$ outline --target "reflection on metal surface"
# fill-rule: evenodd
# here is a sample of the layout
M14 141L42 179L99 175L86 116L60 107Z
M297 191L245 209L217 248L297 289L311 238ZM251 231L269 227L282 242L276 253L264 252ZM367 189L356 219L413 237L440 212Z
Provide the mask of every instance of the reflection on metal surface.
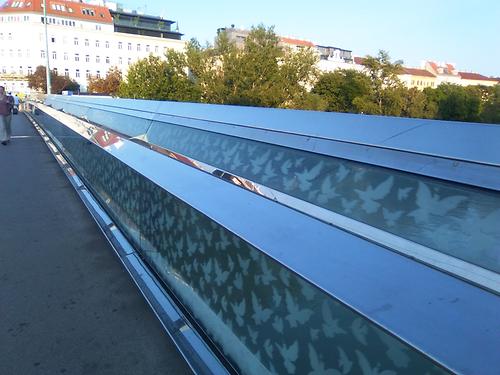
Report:
M138 153L134 158L148 160L145 153L130 144L132 140L122 139L124 147L119 151L112 145L107 148L108 155L99 147L78 140L72 135L59 130L60 124L51 124L49 115L44 120L52 135L58 138L84 177L91 181L112 212L121 218L121 223L156 270L190 309L207 333L245 373L283 372L288 373L332 372L342 359L350 364L345 373L358 374L368 369L395 373L410 371L420 373L440 371L410 347L402 344L368 321L263 254L262 249L255 248L204 215L142 176L136 163L137 173L119 161L130 150ZM252 191L279 201L328 222L332 213L296 198L274 191L219 168L212 167L168 150L163 150L163 154ZM440 362L449 355L430 349L426 353ZM384 314L373 312L376 321L392 314L388 309ZM458 362L468 359L456 357L458 352L450 349L451 357ZM308 263L307 254L310 247L304 245L303 261ZM400 310L392 323L405 319ZM445 361L445 365L457 372L452 361ZM422 346L433 345L431 341L424 339L425 343L417 340ZM450 347L459 346L459 342L448 342ZM398 353L399 361L387 353ZM240 349L244 349L247 356L242 359ZM421 323L417 317L414 324L418 327ZM363 228L354 228L353 232L359 233ZM362 257L369 257L371 252L366 252ZM342 221L339 226L349 229ZM281 259L288 259L284 251ZM373 291L366 299L379 292ZM86 131L82 134L88 139L89 135ZM366 277L362 272L357 278ZM283 329L288 333L284 338Z
M42 137L55 158L84 203L137 286L172 340L194 373L202 375L221 375L228 374L227 370L199 337L189 326L186 317L179 313L179 308L172 299L168 296L157 282L154 276L138 255L135 250L121 232L79 179L64 157L60 153L51 140L32 118L28 117ZM109 142L120 138L115 136L107 137L104 131L96 133L95 141L104 148L116 142Z
M136 117L142 115L129 110L133 123L142 122L135 131L121 125L124 114L114 111L107 113L101 121L107 125L133 136L140 133L140 141L147 146L189 164L194 162L209 174L218 169L234 176L240 183L244 180L250 190L252 186L268 187L271 200L284 194L301 200L408 240L410 245L418 244L495 272L500 271L500 233L495 230L496 223L500 222L500 200L498 192L477 189L351 161L326 156L194 128L160 121L165 115L140 119ZM424 168L435 168L442 160L428 158L417 163L420 174ZM500 175L489 171L481 171L479 165L472 176L479 185L485 177ZM455 162L448 168L439 168L440 173L463 167L463 162ZM321 141L307 139L305 143L313 143L321 154ZM297 146L305 147L304 139L297 139ZM276 141L276 134L268 134L270 142ZM229 126L219 123L216 132ZM403 159L409 157L403 153L398 156ZM409 249L410 254L420 253ZM317 216L309 210L307 214Z
M475 283L495 292L500 293L500 275L482 267L478 267L476 262L469 262L473 259L466 254L462 254L462 259L454 257L452 253L444 253L432 248L390 233L386 231L391 229L398 218L390 216L390 210L381 207L378 190L385 189L384 182L391 189L394 183L391 177L374 189L370 185L364 194L373 192L373 198L362 198L359 190L354 193L363 199L363 206L365 211L372 206L378 211L383 211L381 215L389 227L381 230L380 221L373 226L363 223L366 219L366 212L362 221L353 219L349 211L339 214L330 209L326 209L316 202L307 202L307 198L301 199L266 186L179 153L138 139L130 138L127 140L135 142L190 166L214 175L236 185L319 219L335 226L401 253ZM73 129L98 144L93 138L98 134L108 134L104 136L117 142L124 136L97 128L95 125L87 125L79 119L74 126L70 115L68 125ZM425 195L427 186L418 181L418 189L409 188L395 188L398 200L407 199L410 193L416 194L417 209L410 211L410 215L424 215L423 208L418 208L418 197ZM321 192L315 199L328 201L340 195L333 186L326 190L325 184L329 178L328 174L320 187ZM342 163L336 172L337 180L340 172L344 173L339 177L343 180L352 173ZM492 266L494 270L498 268L496 262L500 264L500 255L495 262L495 251L500 253L500 249L491 248L493 258L487 260ZM357 174L361 175L366 172L360 168L354 175L354 182L357 182ZM301 184L301 174L295 174L297 187ZM490 210L495 208L495 203L483 206ZM440 200L443 202L457 199L452 197ZM313 188L313 182L308 179L308 187ZM444 239L445 246L454 241ZM420 219L416 216L414 225L418 225ZM500 233L493 231L491 235L499 237ZM438 232L429 232L434 239ZM346 203L343 197L340 202L343 207ZM427 233L420 231L415 233L421 236ZM320 174L309 169L309 173ZM398 211L400 219L403 211ZM283 151L279 151L283 159ZM384 190L383 194L388 195Z
M59 139L85 179L92 183L92 189L104 201L118 224L135 240L142 255L188 309L207 334L226 356L240 373L256 375L279 373L299 374L310 373L319 368L336 368L339 358L347 358L350 364L347 373L360 373L365 367L380 364L388 371L397 371L406 367L431 374L447 373L418 351L404 344L371 322L312 285L237 236L150 181L95 144L68 135ZM393 350L404 352L405 363L398 363L384 352ZM57 133L54 123L46 126L52 135ZM331 350L333 345L341 349ZM346 334L353 329L355 334Z

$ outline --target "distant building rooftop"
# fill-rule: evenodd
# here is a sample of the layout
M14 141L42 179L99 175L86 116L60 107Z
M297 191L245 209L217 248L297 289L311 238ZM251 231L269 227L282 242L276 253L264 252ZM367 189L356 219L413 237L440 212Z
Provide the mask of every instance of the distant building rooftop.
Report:
M360 57L354 57L354 63L360 65L364 65L365 59L366 58Z
M311 47L315 47L315 44L309 41L291 38L285 37L281 37L281 42L286 44L300 46Z
M500 78L487 77L478 73L464 72L458 72L462 79L475 80L494 81L500 81Z
M403 71L401 74L413 75L416 76L435 77L435 75L428 71L424 69L413 68L409 68L403 67Z

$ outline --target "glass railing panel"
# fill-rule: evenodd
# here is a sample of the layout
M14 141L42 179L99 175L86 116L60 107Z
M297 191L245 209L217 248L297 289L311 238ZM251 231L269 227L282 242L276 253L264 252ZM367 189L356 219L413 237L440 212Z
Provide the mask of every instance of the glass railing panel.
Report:
M79 118L85 118L87 114L90 109L89 107L75 104L67 103L63 103L61 108L64 112L69 113Z
M431 374L446 373L422 354L398 340L357 313L303 279L209 218L158 186L99 147L82 138L56 135L84 178L105 208L110 211L123 231L131 238L139 237L138 248L145 259L156 271L194 318L201 328L240 373L253 375L272 374L396 374L402 373ZM54 130L50 134L68 134ZM98 139L111 139L108 135Z
M118 132L122 134L125 134L131 137L138 137L144 135L147 131L151 122L152 121L146 118L137 117L125 114L93 108L90 108L86 115L88 121L101 125Z
M43 125L44 130L48 133L77 171L79 176L99 199L115 222L122 228L129 239L136 247L140 248L140 227L141 209L133 205L123 205L121 201L128 199L125 194L129 194L129 190L124 188L131 181L131 177L128 173L130 169L121 168L116 174L111 182L102 169L110 157L99 147L51 117L42 112L37 118ZM102 130L93 129L88 128L93 140L103 148L119 141L118 137ZM139 201L138 196L139 192L135 191L130 197L135 201Z
M500 272L500 232L497 228L500 224L500 194L495 192L347 160L206 131L160 122L154 122L147 136L149 142L287 194L377 228L493 271Z

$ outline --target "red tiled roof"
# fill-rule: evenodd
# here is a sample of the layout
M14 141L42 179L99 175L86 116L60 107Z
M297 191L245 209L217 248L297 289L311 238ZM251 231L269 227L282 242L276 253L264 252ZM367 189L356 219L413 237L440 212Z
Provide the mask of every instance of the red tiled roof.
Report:
M316 46L312 42L303 40L281 37L281 42L292 45L303 46L312 47Z
M462 72L458 72L462 79L475 80L494 81L500 82L498 78L493 78L487 77L478 73Z
M364 65L364 62L365 58L361 57L354 57L354 63L360 65Z
M435 78L435 75L428 71L423 69L409 68L403 67L403 72L400 74L405 74L417 76L422 76Z
M435 62L431 61L428 62L428 63L431 67L433 69L434 73L437 73L438 71L438 66Z
M59 0L46 0L47 4L47 14L49 15L92 22L106 23L111 24L113 21L108 7L92 5L75 1ZM0 13L21 13L32 12L43 14L43 0L9 0L0 7ZM94 14L84 14L83 9L92 10ZM53 5L58 6L59 9L53 9ZM15 2L16 7L12 7Z

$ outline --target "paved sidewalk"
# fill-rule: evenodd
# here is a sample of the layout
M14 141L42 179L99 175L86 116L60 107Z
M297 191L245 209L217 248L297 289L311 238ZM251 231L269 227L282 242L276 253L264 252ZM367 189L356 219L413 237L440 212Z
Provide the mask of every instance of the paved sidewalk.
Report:
M11 375L45 374L49 375L110 374L124 375L173 374L177 375L190 374L189 369L151 311L58 165L38 135L24 115L13 116L13 140L8 146L0 145L0 374Z

